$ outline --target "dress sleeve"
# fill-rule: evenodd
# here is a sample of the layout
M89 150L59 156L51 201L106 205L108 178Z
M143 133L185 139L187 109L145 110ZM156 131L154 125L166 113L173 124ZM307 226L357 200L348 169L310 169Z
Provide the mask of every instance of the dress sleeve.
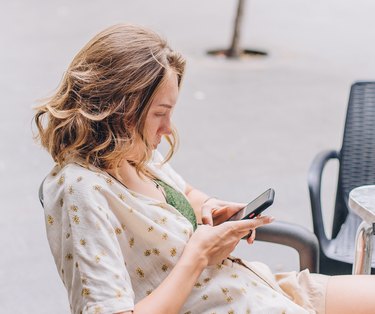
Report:
M113 218L105 191L91 179L83 177L79 177L72 180L67 179L58 189L59 200L61 208L61 217L62 235L60 239L61 243L59 247L61 253L55 252L55 255L61 255L61 276L68 291L69 298L73 313L112 313L134 310L134 294L128 272L126 268L122 251L111 220Z

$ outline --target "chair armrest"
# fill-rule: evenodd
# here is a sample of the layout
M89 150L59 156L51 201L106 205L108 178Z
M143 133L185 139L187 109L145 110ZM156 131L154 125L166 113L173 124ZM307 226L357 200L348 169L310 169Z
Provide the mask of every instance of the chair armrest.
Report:
M39 187L38 193L39 199L40 202L43 208L44 208L44 201L43 190L43 186L45 179L46 178L44 178Z
M319 238L323 247L328 246L328 240L325 233L322 213L321 202L321 185L323 170L327 162L331 159L339 159L339 152L332 150L328 150L320 153L315 157L309 169L308 174L308 185L309 189L311 206L313 222L314 231Z
M312 272L319 273L319 243L315 235L307 229L299 225L278 221L277 221L267 225L257 228L256 239L257 240L285 245L294 248L299 253L300 270L307 268Z

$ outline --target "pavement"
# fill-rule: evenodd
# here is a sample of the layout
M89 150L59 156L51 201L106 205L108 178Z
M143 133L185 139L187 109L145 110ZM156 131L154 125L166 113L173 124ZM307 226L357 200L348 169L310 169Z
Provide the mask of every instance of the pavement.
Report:
M268 212L277 219L301 224L312 231L312 226L306 177L311 160L320 151L326 149L339 149L341 140L350 85L354 80L375 79L375 21L373 17L375 3L370 0L282 0L255 0L247 3L243 28L242 47L267 50L270 56L247 58L236 61L210 57L204 53L208 50L228 47L236 1L161 0L157 1L138 0L24 1L14 0L0 3L0 34L2 47L0 51L0 88L2 99L0 122L0 206L1 210L0 229L0 313L69 313L69 308L65 291L59 278L46 240L43 211L37 198L39 184L53 164L49 156L32 139L32 108L55 89L70 61L77 52L93 35L107 26L121 22L131 22L151 27L166 37L174 48L182 52L188 60L187 70L175 115L175 123L179 129L181 145L171 164L191 183L211 195L230 200L247 202L269 187L276 189L275 203ZM258 243L249 248L242 242L234 253L248 259L266 261L274 271L298 270L297 255L293 250L273 245ZM337 165L332 163L325 174L323 202L328 227L332 214Z

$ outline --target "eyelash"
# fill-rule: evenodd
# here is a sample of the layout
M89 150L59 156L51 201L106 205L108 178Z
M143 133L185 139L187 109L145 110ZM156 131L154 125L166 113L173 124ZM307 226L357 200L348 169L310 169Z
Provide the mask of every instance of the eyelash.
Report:
M158 117L162 117L166 116L166 113L155 113L155 116Z

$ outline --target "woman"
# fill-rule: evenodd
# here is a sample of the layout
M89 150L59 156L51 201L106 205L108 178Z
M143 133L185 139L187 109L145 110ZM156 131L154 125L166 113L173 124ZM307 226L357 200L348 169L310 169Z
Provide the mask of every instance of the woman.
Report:
M57 164L46 179L43 186L47 235L59 274L67 290L72 313L306 313L370 313L375 307L370 291L375 287L375 280L369 276L356 277L352 276L330 277L303 272L272 275L264 264L246 262L229 255L241 238L251 233L247 241L251 244L255 237L255 229L272 221L271 217L264 216L251 220L226 222L228 218L243 208L244 204L228 202L212 198L185 182L167 163L173 154L176 144L176 133L171 123L171 116L175 108L186 62L180 54L170 49L164 40L152 31L136 26L122 24L108 28L93 38L72 61L58 90L47 102L38 108L35 117L41 143L49 152ZM156 149L163 136L171 146L165 161Z

